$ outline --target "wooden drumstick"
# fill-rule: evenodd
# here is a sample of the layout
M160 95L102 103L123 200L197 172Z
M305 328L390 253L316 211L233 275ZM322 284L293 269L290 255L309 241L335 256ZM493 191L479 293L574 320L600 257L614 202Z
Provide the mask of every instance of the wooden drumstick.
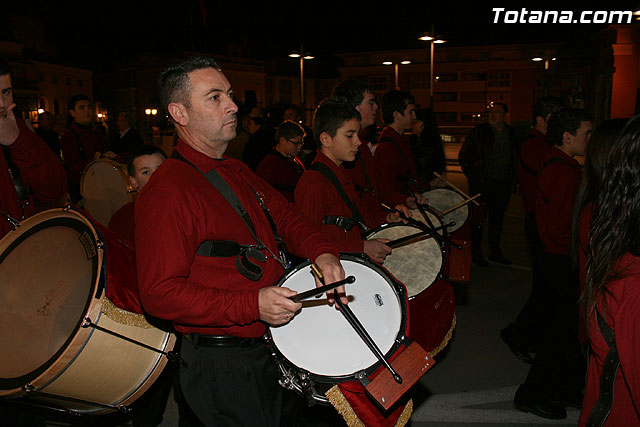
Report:
M470 199L475 205L480 206L479 203L472 199L471 199L469 195L464 192L456 186L449 181L445 179L446 183L452 188L459 192L462 195L468 199ZM436 177L441 178L443 177L435 171L433 173ZM480 196L480 192L479 194L476 196Z
M478 194L469 199L464 200L461 202L448 209L443 212L443 216L453 211L462 207L470 202L475 201L473 200L477 198L482 194Z

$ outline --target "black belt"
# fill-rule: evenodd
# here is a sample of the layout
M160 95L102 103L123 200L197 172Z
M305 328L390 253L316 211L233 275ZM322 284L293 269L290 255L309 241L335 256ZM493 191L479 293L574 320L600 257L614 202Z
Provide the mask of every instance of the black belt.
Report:
M196 346L211 347L229 347L250 346L262 343L263 341L262 337L254 338L245 338L227 335L217 336L191 333L184 336L190 342Z

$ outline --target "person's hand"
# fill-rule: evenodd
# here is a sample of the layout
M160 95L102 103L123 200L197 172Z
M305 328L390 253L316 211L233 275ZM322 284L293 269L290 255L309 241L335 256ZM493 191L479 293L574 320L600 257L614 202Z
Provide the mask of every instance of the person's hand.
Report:
M270 325L275 326L285 324L291 320L297 311L301 309L302 304L293 302L290 298L298 293L286 287L280 287L272 286L260 289L259 294L259 305L260 319Z
M443 174L435 178L430 181L430 186L433 188L439 188L446 187L447 183L446 174L443 173Z
M389 246L385 245L391 240L385 239L374 239L370 240L364 240L364 252L371 258L376 262L382 264L388 255L391 254L392 250Z
M109 158L109 159L113 159L117 157L117 153L116 155L113 151L108 151L104 153L103 152L103 156Z
M407 220L402 217L403 214L405 218L411 218L409 210L405 205L400 204L395 206L396 212L392 212L387 215L386 219L388 223L399 222L406 224Z
M10 146L18 137L19 131L14 114L12 110L16 107L16 103L12 103L3 109L0 113L0 144L6 146Z
M425 127L425 123L423 121L419 120L415 120L412 126L412 134L417 135L415 136L420 136Z
M411 209L417 209L416 197L407 197L406 202L406 206L407 206Z
M324 279L326 285L345 279L345 273L339 259L333 255L325 252L316 258L315 263L322 272ZM344 286L336 288L336 289L343 304L348 304L348 300L346 294ZM332 290L327 295L330 306L334 303L334 291ZM316 286L318 287L322 286L322 284L316 277Z

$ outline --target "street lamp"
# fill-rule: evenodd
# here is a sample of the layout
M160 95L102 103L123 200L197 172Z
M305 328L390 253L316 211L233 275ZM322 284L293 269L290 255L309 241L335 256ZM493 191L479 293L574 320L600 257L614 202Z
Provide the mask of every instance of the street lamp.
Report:
M424 33L423 36L419 37L419 40L426 41L430 41L430 106L433 111L434 95L434 44L441 44L447 42L439 36L435 35L434 27L433 25L430 33L428 32Z
M287 56L294 58L299 58L300 74L300 83L301 103L303 107L304 105L304 60L314 59L314 57L308 53L304 53L303 45L301 43L299 51L294 51Z
M394 65L395 69L395 88L399 90L399 64L406 65L411 64L411 60L403 60L398 63L397 61L386 60L381 64L386 65Z

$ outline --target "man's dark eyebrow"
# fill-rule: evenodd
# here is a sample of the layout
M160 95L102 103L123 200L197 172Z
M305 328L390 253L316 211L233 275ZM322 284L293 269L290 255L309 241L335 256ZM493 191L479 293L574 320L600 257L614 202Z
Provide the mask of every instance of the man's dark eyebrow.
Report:
M205 95L205 97L210 95L213 93L225 93L224 90L217 88L211 88ZM234 89L230 88L227 92L228 93L232 93Z

